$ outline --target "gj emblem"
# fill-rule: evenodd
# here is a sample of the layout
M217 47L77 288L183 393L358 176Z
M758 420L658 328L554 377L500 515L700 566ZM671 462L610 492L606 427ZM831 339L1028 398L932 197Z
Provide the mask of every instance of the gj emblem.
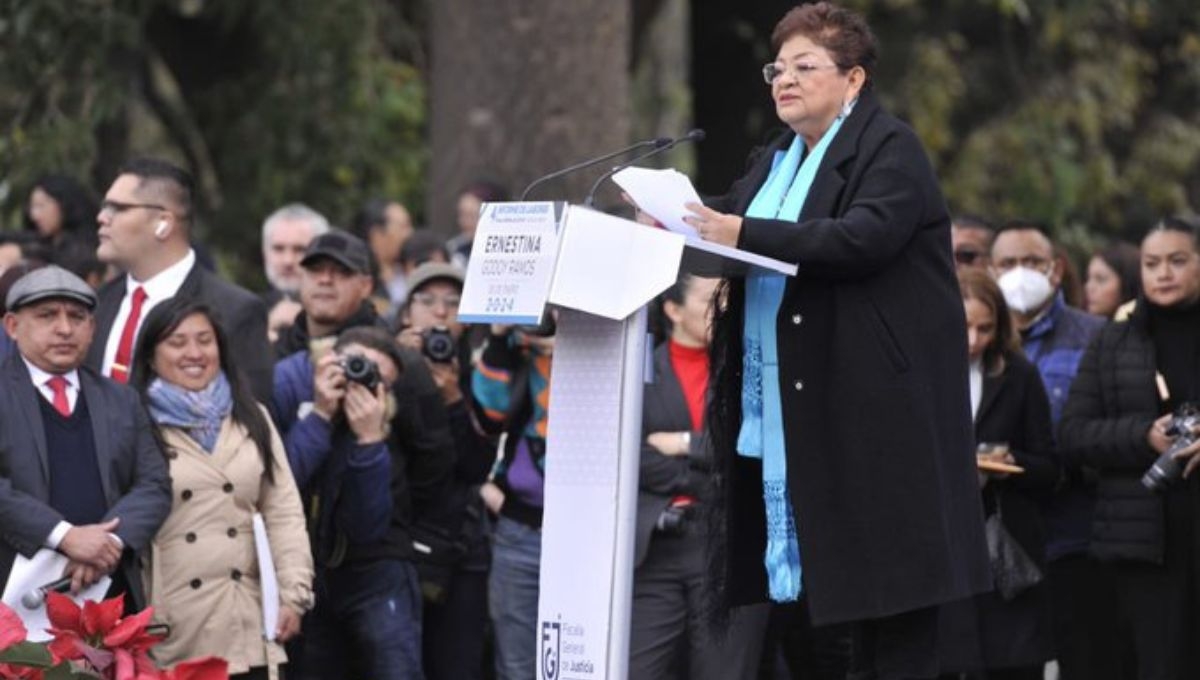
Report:
M561 622L542 622L541 635L542 680L558 680L560 667Z

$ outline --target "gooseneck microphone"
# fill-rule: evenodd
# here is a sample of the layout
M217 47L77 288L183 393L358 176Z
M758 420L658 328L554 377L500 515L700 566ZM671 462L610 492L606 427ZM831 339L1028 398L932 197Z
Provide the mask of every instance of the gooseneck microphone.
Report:
M47 583L23 594L21 598L21 603L26 609L33 610L41 606L44 602L48 592L66 592L70 588L72 580L71 577L64 577Z
M524 189L520 196L519 201L525 201L532 190L543 183L585 168L649 147L655 150L667 148L677 141L664 137L653 139L641 141L616 151L594 158L589 159L537 178Z
M599 177L592 186L584 202L585 206L592 207L594 203L594 198L597 191L602 184L618 172L634 165L652 156L669 150L682 143L702 141L705 137L705 132L699 128L691 130L684 135L669 141L665 144L657 147L635 157L629 161L613 168Z

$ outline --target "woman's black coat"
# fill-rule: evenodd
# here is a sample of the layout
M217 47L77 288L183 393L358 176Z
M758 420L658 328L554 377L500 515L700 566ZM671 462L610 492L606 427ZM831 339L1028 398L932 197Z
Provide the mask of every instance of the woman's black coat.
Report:
M976 413L975 428L977 442L1006 443L1024 473L988 481L981 494L985 515L990 516L999 511L1004 527L1045 573L1045 537L1041 503L1051 495L1059 476L1059 466L1054 453L1049 402L1038 369L1021 355L1007 354L1003 372L998 375L984 375L980 405ZM1010 601L1005 601L995 592L981 594L962 604L948 608L952 616L970 617L960 621L951 619L941 627L962 639L948 641L944 646L966 651L966 660L953 669L964 671L1034 665L1045 661L1053 656L1053 628L1050 616L1048 581L1023 591Z
M933 171L913 131L885 112L870 91L864 92L825 155L798 222L745 218L737 247L799 265L798 274L788 280L776 321L789 484L801 551L805 597L814 624L880 618L970 596L990 587L979 507L968 391L965 320L950 251L949 217ZM709 424L723 470L718 489L727 510L715 553L718 594L729 605L767 599L763 553L766 535L760 465L734 453L740 413L744 287L740 280L731 280L727 305L714 324L714 392ZM787 148L794 136L789 131L756 160L747 176L709 205L723 212L742 215L768 175L774 151Z
M1128 319L1106 325L1091 341L1081 361L1058 427L1061 447L1083 457L1078 462L1098 471L1097 498L1093 519L1091 551L1102 561L1132 560L1162 565L1165 556L1166 498L1185 493L1186 485L1197 483L1195 479L1173 485L1164 495L1145 490L1139 479L1158 457L1145 438L1154 421L1169 410L1159 396L1156 384L1157 361L1154 342L1149 333L1146 305L1141 299Z

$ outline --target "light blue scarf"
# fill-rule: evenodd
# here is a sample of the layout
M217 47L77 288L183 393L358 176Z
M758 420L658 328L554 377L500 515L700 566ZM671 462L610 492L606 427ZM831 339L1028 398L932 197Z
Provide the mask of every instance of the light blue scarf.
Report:
M769 596L774 602L797 601L802 591L802 568L794 516L787 485L787 464L779 376L779 357L776 332L776 319L786 284L785 275L754 269L746 278L742 404L742 421L737 444L738 455L762 460L763 482L767 529L767 543L764 560L768 578ZM777 150L769 176L744 214L748 217L797 221L825 152L841 126L844 116L839 116L805 158L803 140L798 134L786 152Z
M222 423L232 410L232 397L229 384L223 371L219 373L202 391L191 391L156 377L147 388L148 405L151 417L159 425L179 428L184 431L208 453L212 453L219 435Z

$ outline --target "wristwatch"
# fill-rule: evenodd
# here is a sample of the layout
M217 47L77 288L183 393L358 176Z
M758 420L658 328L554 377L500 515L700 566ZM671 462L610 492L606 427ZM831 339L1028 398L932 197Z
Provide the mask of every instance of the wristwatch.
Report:
M688 431L681 432L681 437L682 445L685 451L690 449L691 435L692 434Z

